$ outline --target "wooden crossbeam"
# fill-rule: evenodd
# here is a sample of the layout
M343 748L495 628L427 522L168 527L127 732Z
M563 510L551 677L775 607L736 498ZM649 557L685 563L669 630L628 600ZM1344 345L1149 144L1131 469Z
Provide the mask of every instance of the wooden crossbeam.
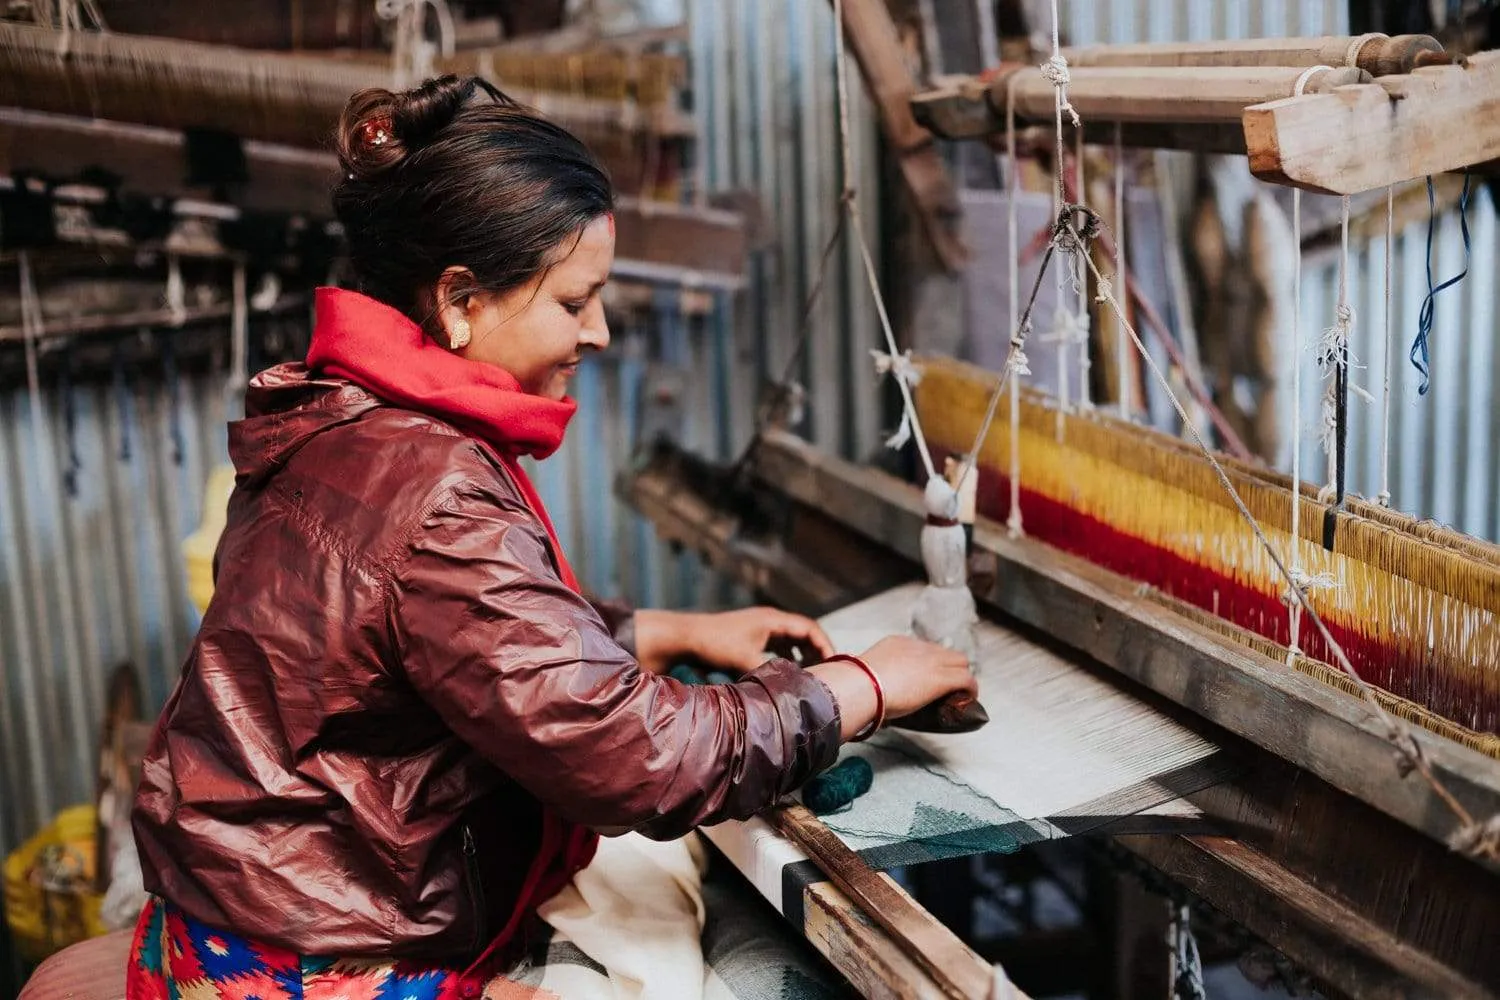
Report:
M1471 56L1467 66L1425 66L1405 75L1381 77L1368 84L1339 87L1327 93L1261 103L1244 110L1244 129L1251 170L1260 179L1330 194L1353 194L1440 173L1464 169L1500 158L1500 50Z
M1194 142L1193 130L1206 126L1239 128L1246 107L1293 94L1304 69L1293 67L1105 67L1072 69L1067 97L1086 125L1122 123L1145 129L1155 128L1157 139L1172 139L1161 127L1168 125L1182 130L1181 141ZM1018 124L1051 123L1054 119L1055 86L1036 67L1009 67L984 77L954 79L912 98L913 115L945 138L971 138L1005 130L1007 104L1012 100ZM1330 69L1314 72L1306 82L1304 93L1317 93L1362 80L1360 69Z

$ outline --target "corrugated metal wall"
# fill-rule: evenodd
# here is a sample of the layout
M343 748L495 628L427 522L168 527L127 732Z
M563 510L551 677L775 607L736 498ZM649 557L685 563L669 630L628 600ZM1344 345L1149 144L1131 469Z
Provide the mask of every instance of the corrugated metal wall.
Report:
M175 401L163 381L80 387L64 395L53 382L35 401L25 390L0 394L0 846L9 847L60 807L92 799L95 748L105 681L114 665L129 660L140 670L148 702L158 707L168 692L196 619L188 598L179 546L199 521L202 485L212 464L222 460L224 415L222 380L201 378L181 382ZM70 495L66 482L71 453L77 455L76 493ZM174 443L174 426L181 433L180 463Z

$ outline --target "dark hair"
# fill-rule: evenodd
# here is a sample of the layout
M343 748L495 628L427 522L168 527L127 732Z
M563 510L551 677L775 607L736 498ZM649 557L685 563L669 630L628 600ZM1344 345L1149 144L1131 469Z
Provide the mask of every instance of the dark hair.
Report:
M343 176L333 192L333 207L344 231L359 290L396 308L425 325L437 305L429 294L446 267L468 267L481 290L501 293L524 285L552 263L558 245L613 208L613 191L606 173L583 143L565 129L512 100L484 80L449 75L400 93L371 88L352 95L342 114L336 139Z

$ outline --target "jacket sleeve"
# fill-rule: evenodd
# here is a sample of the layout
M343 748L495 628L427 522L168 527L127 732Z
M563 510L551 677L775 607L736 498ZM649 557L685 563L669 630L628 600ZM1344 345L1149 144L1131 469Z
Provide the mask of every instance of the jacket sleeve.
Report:
M836 704L825 685L788 661L772 661L731 685L693 686L649 674L615 640L591 604L560 582L539 522L504 498L467 487L425 520L393 574L390 613L397 653L408 679L460 738L564 817L610 835L634 830L663 840L683 835L696 826L752 816L832 763L838 751L840 723Z
M633 656L637 654L635 608L627 602L619 599L601 598L586 592L584 597L601 619L609 633L619 646Z

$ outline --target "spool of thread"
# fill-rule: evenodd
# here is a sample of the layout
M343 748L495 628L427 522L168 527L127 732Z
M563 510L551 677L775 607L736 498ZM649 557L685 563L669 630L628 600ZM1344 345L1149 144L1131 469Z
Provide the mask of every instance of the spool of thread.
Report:
M850 756L840 761L833 767L809 780L803 787L802 796L804 805L815 814L821 815L840 811L850 806L855 799L869 791L873 783L873 768L867 760L858 756Z

